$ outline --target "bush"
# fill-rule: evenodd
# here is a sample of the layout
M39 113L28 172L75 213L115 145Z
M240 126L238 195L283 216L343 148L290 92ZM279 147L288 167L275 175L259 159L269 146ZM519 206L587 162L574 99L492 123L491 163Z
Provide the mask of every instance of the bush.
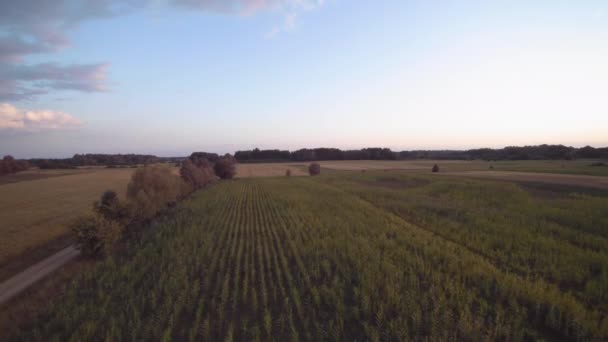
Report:
M227 154L225 156L216 161L214 165L214 169L216 176L222 179L232 179L236 174L236 160L231 155Z
M135 218L139 220L147 219L152 217L159 211L169 205L173 204L184 195L184 183L180 177L173 174L170 168L165 165L155 165L153 166L146 166L142 168L138 168L133 174L127 190L127 198L132 202Z
M210 167L208 166L197 167L191 160L187 159L182 163L180 170L180 176L186 183L190 185L193 190L199 189L203 187L212 181L214 176L212 171Z
M122 225L126 225L130 223L131 217L131 207L127 204L120 201L116 192L110 190L106 190L102 195L99 201L94 202L93 206L93 210L107 220L116 222Z
M76 244L78 249L86 256L101 256L107 253L116 243L121 238L122 232L122 226L117 222L108 220L100 215L91 215L78 218L71 224L71 230L76 234Z
M287 177L291 177L292 171L291 173L291 169L287 169L286 171L286 175Z
M0 159L0 175L11 174L9 173L14 173L26 170L29 168L29 164L27 161L14 159L12 156L8 155Z
M311 163L309 166L309 174L312 176L319 175L321 171L321 168L319 163Z
M432 169L432 172L436 173L439 172L439 166L436 164L435 164Z

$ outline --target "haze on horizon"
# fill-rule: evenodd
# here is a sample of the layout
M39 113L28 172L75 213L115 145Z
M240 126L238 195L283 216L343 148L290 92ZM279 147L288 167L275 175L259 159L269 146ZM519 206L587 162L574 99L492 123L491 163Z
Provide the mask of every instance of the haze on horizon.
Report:
M608 4L604 1L431 1L263 0L142 0L70 1L11 0L0 3L0 155L11 154L17 157L61 157L81 153L149 153L159 155L185 155L196 149L228 153L240 149L322 147L355 148L376 146L404 149L456 149L551 143L578 146L607 146L608 138Z

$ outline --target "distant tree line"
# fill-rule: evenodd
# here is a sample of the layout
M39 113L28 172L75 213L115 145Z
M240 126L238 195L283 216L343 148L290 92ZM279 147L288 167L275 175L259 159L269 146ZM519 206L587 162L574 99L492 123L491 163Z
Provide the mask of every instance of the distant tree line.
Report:
M275 149L263 150L257 149L236 152L233 158L239 163L311 161L336 160L411 160L422 159L445 160L543 160L602 159L608 159L608 147L596 148L589 146L578 148L561 145L545 145L531 146L511 146L500 149L483 148L466 150L431 150L393 151L388 148L366 148L355 150L343 150L335 148L318 148L310 149L306 148L293 151ZM42 159L16 160L10 156L0 164L0 175L25 170L29 165L43 169L68 169L85 166L103 166L112 167L142 165L146 165L158 163L181 163L186 157L160 157L152 155L134 154L76 154L72 157L60 159ZM215 153L203 152L193 152L188 159L199 167L205 162L214 164L219 160L225 158Z
M235 156L236 160L240 163L268 162L273 161L279 162L296 161L342 160L397 160L398 154L387 148L366 148L358 150L342 150L335 148L329 148L301 149L292 152L285 150L261 150L257 149L246 151L236 151Z
M153 155L127 154L75 154L72 158L76 166L84 166L107 165L144 165L157 163L161 162L161 158Z
M31 165L44 169L67 169L85 166L123 166L146 165L165 162L180 162L185 158L181 157L158 157L153 155L131 154L75 154L72 158L52 159L28 159Z
M18 160L11 156L9 155L3 157L0 161L0 175L10 174L25 170L29 167L29 163L24 160Z
M560 160L608 158L608 147L600 148L595 148L588 146L577 148L560 145L538 145L521 147L513 146L497 149L484 148L465 150L418 150L397 152L386 148L366 148L358 150L342 150L335 148L300 149L292 152L278 149L266 150L257 149L244 151L236 151L235 156L236 160L241 163L272 162L307 161L338 160L404 160L427 159L451 160Z

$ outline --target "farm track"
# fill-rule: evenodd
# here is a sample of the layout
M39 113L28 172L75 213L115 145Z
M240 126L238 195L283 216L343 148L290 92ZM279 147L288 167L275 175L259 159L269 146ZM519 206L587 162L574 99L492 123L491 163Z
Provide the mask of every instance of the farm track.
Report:
M79 255L79 251L74 246L70 246L53 255L29 267L23 271L6 280L0 284L0 304L3 304L33 284L46 276L75 258Z

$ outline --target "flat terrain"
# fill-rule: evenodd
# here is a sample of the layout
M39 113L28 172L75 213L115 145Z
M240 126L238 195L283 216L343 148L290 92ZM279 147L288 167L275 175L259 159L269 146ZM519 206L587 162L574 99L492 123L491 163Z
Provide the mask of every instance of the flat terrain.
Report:
M75 218L89 211L93 202L98 199L103 191L110 189L124 194L133 169L87 169L83 170L69 170L65 171L55 170L22 173L14 175L25 179L0 185L0 267L26 252L40 247L52 240L59 238L67 233L67 225Z
M18 274L3 282L0 282L0 305L9 300L14 296L18 294L29 286L33 284L73 259L77 257L80 253L77 249L72 246L69 246L50 257L36 264L29 267Z
M549 196L512 182L456 177L443 177L398 171L334 172L315 177L284 177L245 179L223 182L197 193L152 225L142 241L130 243L122 254L105 260L70 285L63 296L53 299L49 310L25 326L13 338L17 340L258 340L509 340L562 339L605 340L608 334L608 196L585 195L580 192L545 189Z
M512 171L538 173L550 173L601 176L608 176L608 166L591 166L596 161L590 160L560 161L496 161L492 162L488 161L468 161L436 160L424 161L426 160L417 160L413 161L335 161L321 162L322 167L337 170L398 170L421 171L421 172L430 171L434 164L439 165L442 172L479 171Z
M90 170L79 169L63 170L49 170L32 169L13 174L3 175L0 179L0 185L34 180L55 177L71 175L82 173L90 172Z
M346 161L319 161L323 169L356 171L369 170L398 170L412 172L429 172L435 164L439 165L442 172L483 171L511 171L537 173L550 173L597 176L608 176L608 161L604 161L607 166L593 166L597 161L593 160L555 161L536 160L532 161L478 161L442 160L409 160L389 161L350 160ZM291 169L293 173L296 169L306 174L309 162L292 162L284 163L238 164L238 177L279 176L284 175L287 168Z
M66 223L89 210L92 202L98 198L102 191L110 189L123 193L133 169L117 169L91 168L68 170L30 170L16 174L0 177L0 244L0 280L28 265L27 258L16 258L26 253L36 252L42 257L46 252L38 247L46 245L57 251L68 244L62 238L66 233ZM518 181L544 182L605 189L606 181L601 176L608 176L608 167L595 167L590 165L595 161L584 160L568 161L506 161L496 162L474 161L324 161L320 163L325 172L340 171L396 171L419 174L427 174L435 163L441 167L441 175L445 174L478 178L482 177ZM291 170L293 176L307 176L307 162L286 163L238 164L237 169L238 178L284 176L287 169ZM9 262L13 263L12 268L4 268ZM596 175L588 178L584 175Z
M298 176L309 175L303 168L304 164L300 163L257 163L253 164L237 164L237 178L264 177L285 176L287 169L290 169L292 176Z
M510 171L464 171L462 172L451 172L439 173L436 175L444 175L468 177L507 180L517 182L525 182L551 184L558 184L579 187L586 187L590 188L608 190L608 177L580 175L567 174L549 173L524 172Z

